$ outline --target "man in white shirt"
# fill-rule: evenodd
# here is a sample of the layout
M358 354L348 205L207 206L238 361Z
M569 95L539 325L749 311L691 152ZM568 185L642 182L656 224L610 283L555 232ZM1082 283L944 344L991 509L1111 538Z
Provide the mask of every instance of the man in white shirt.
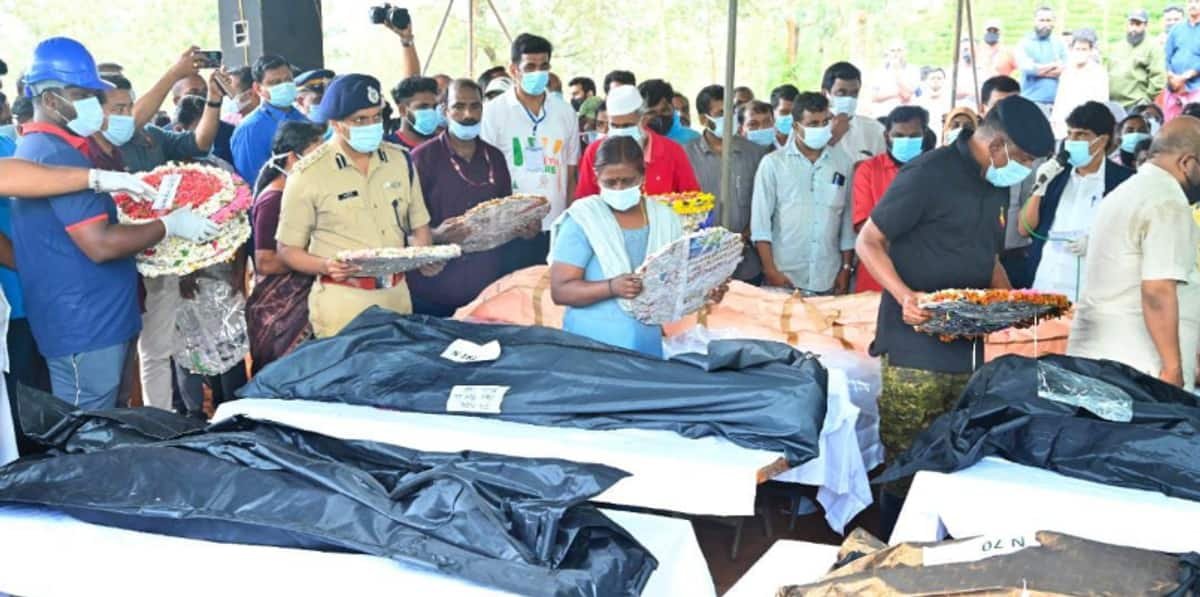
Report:
M855 239L848 189L853 161L839 148L830 146L833 116L827 98L820 94L807 92L796 97L793 111L794 121L792 142L764 157L756 174L751 210L751 238L762 261L765 285L797 289L808 295L846 294L849 288Z
M915 92L920 82L920 70L914 65L908 64L906 60L906 50L903 42L896 40L888 47L882 68L872 76L871 101L874 108L874 117L887 116L898 105L910 105L915 97Z
M1069 339L1068 355L1119 361L1169 383L1191 389L1194 384L1197 348L1200 340L1200 278L1195 255L1199 236L1190 205L1200 197L1200 120L1181 116L1165 125L1154 140L1149 159L1135 175L1104 199L1092 225L1092 237L1105 241L1092 243L1085 263L1089 280L1078 303Z
M516 240L507 247L504 270L509 271L544 262L548 253L550 225L571 201L576 182L576 167L580 153L577 114L565 100L547 93L552 46L546 39L523 32L512 43L509 70L514 82L512 88L485 104L481 122L481 139L504 152L513 184L513 192L545 196L550 201L551 211L543 222L543 233L531 241Z
M829 99L834 117L832 127L833 137L830 144L840 148L855 163L887 152L888 148L885 136L885 127L876 120L866 117L858 116L858 100L862 87L862 76L860 70L848 62L838 62L831 65L825 70L822 81L822 92Z

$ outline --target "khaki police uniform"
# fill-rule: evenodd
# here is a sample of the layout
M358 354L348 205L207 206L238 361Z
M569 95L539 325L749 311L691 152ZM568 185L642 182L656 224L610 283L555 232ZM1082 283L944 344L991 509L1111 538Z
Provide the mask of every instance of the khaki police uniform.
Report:
M363 175L345 154L339 142L334 138L303 158L295 166L284 189L276 240L287 245L302 248L319 257L332 258L340 251L350 250L405 247L408 235L430 222L419 180L404 148L385 142L371 154L367 174ZM412 306L407 284L403 281L390 288L369 290L325 282L318 276L309 295L310 317L316 337L327 337L336 334L355 317L371 306L378 306L403 314L411 314Z

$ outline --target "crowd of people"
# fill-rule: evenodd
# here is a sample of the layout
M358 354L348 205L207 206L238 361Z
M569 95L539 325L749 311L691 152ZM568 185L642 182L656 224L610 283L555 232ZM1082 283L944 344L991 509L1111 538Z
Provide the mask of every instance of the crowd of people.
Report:
M678 216L648 195L702 190L717 197L712 222L742 236L746 245L736 280L813 296L884 290L873 353L883 358L882 428L885 446L894 454L951 404L982 357L982 344L941 341L914 328L930 316L918 306L920 293L949 288L1029 288L1066 294L1077 303L1071 353L1120 360L1176 384L1192 387L1200 328L1196 230L1189 205L1200 197L1200 120L1193 90L1200 88L1200 0L1188 0L1186 12L1161 39L1148 38L1146 11L1132 12L1125 44L1100 60L1096 35L1086 28L1055 37L1053 11L1038 9L1032 31L1011 49L1002 43L1000 24L988 21L981 44L964 38L957 84L941 69L908 65L902 43L890 46L882 69L868 77L849 61L830 64L814 89L782 84L759 100L753 89L707 85L690 98L666 81L616 69L602 78L555 76L551 41L525 33L512 40L509 64L489 68L476 79L420 75L412 28L397 29L402 67L390 92L372 75L295 69L284 56L264 55L245 68L205 70L196 48L189 48L149 89L137 90L114 63L97 64L82 43L56 37L38 44L12 107L14 127L0 130L2 165L0 215L0 282L11 306L7 338L12 382L43 388L82 408L122 406L136 377L144 404L202 415L204 384L219 402L246 382L247 368L237 365L219 376L201 377L176 364L175 314L202 278L220 279L245 295L252 373L311 338L334 335L369 306L446 318L508 272L549 262L553 301L567 306L564 329L629 349L661 355L662 330L634 319L617 302L642 293L644 281L633 273L646 257L684 234ZM185 207L148 224L118 224L111 192L155 193L132 175L172 162L199 162L226 169L253 185L252 240L232 261L185 276L139 277L133 257L169 235L203 243L214 225ZM477 204L516 193L545 196L551 213L505 246L406 274L370 278L335 255L345 250L460 243L474 232L462 215ZM732 194L720 193L723 144L731 142ZM175 107L167 122L157 122L168 97ZM726 93L733 93L734 113L725 114Z

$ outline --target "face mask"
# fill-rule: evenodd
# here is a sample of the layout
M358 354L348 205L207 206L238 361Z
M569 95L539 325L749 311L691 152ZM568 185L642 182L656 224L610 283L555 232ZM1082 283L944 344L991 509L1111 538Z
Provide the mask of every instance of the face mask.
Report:
M545 91L549 81L549 71L536 71L529 73L523 73L521 81L522 90L528 95L535 96L543 94Z
M107 116L108 124L107 128L102 133L105 138L111 143L116 146L121 146L130 141L134 133L134 126L135 124L133 116L117 115L116 114Z
M603 135L597 131L586 131L584 135L585 144L589 145L599 140Z
M1142 141L1150 138L1149 134L1141 132L1132 132L1122 135L1120 150L1131 154L1135 152L1137 147Z
M1043 40L1048 38L1052 32L1052 28L1035 28L1035 31L1038 38Z
M1008 145L1005 143L1005 150L1008 160L1005 166L997 168L993 162L988 169L985 176L988 182L999 188L1007 188L1020 183L1026 179L1032 171L1030 168L1012 159L1009 155Z
M803 127L804 135L803 144L814 150L819 150L824 149L832 137L832 128L829 124L823 127Z
M90 136L100 130L103 124L105 116L99 101L95 96L70 102L76 114L74 118L69 120L66 125L71 131L82 137ZM57 96L62 100L71 101L61 96Z
M579 111L582 105L583 101L582 99L574 98L570 102L573 109L577 112Z
M440 121L437 110L431 108L413 110L410 112L411 116L410 123L415 131L422 136L430 136L436 131L439 125Z
M639 126L635 125L627 127L618 127L610 125L608 135L616 137L623 136L630 137L640 142L642 138L642 132Z
M709 130L719 137L723 134L725 117L723 116L708 116L710 123Z
M1147 123L1150 130L1150 135L1152 136L1156 135L1161 125L1157 119L1148 117L1144 119L1148 122Z
M245 111L251 107L254 103L254 96L251 89L241 94L240 93L236 99L236 111L241 112Z
M287 108L291 106L295 100L297 95L297 88L294 82L290 81L286 81L266 88L270 96L269 103L273 106L279 108Z
M671 131L675 122L674 117L660 115L651 119L646 126L651 130L660 135L668 135Z
M856 113L857 105L857 98L849 96L833 96L831 99L832 108L835 115L845 115L852 116Z
M778 117L776 121L775 128L778 133L782 135L789 135L793 127L794 122L794 118L791 114L786 116Z
M945 144L950 145L954 143L958 138L962 132L962 128L958 127L950 130L946 133L945 138Z
M351 148L360 153L369 153L375 151L380 145L384 136L383 123L376 123L374 124L348 127L349 131L349 137L347 141Z
M267 166L277 171L285 177L290 175L290 172L286 170L278 164L286 164L288 153L284 153L282 154L276 154L271 156L266 163Z
M600 187L600 196L603 201L614 210L621 211L625 211L637 205L641 198L641 190L638 185L622 190L614 190Z
M747 132L746 137L748 140L760 146L770 146L776 141L776 133L775 129L765 128L763 129L752 130Z
M1064 146L1069 155L1068 162L1076 168L1084 166L1090 163L1094 157L1090 150L1092 145L1089 142L1081 140L1069 140L1065 142Z
M332 126L328 126L323 136L323 141L329 141L333 136L334 130Z
M222 118L238 111L238 105L236 100L228 96L223 96L221 102L220 114Z
M986 44L991 45L996 45L999 41L1000 36L998 32L986 32L983 38Z
M456 121L450 120L448 126L450 133L460 140L471 140L475 139L479 136L481 129L481 125L478 121L472 124L464 123L460 123Z
M0 126L0 137L3 137L15 142L17 140L18 136L15 124L8 124Z
M1144 41L1145 35L1145 31L1137 33L1131 32L1127 32L1127 39L1128 43L1132 46L1137 46Z
M900 137L892 139L891 156L901 163L906 163L921 154L923 143L923 138L917 137Z

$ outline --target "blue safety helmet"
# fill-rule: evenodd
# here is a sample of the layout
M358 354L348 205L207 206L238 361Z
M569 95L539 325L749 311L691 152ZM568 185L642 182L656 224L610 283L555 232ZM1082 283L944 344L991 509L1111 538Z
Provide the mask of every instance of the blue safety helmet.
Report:
M32 86L45 81L58 81L70 86L98 90L105 90L113 88L100 78L94 59L88 50L78 41L65 37L54 37L42 41L35 48L32 62L23 78L26 87L25 94L28 98L33 96Z

